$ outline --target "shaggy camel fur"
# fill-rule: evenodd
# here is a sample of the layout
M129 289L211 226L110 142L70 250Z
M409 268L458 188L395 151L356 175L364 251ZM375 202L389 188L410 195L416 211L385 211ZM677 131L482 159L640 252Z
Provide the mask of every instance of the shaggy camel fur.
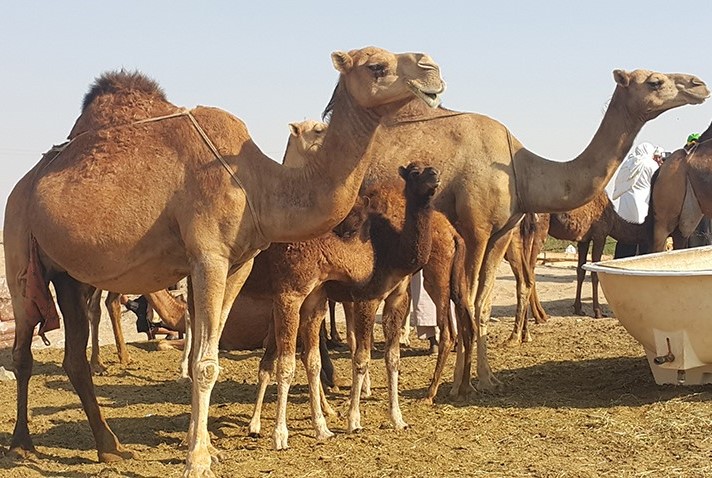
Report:
M697 143L688 149L684 148L677 150L666 159L658 170L653 185L650 202L653 207L653 235L651 248L653 252L664 251L666 238L674 231L679 232L673 236L676 248L685 242L680 238L688 238L704 216L712 217L712 194L710 194L712 183L712 123L700 137Z
M437 173L432 169L413 164L401 169L405 181L406 199L403 205L403 193L396 188L376 187L367 204L370 208L367 234L360 234L357 240L328 240L328 236L279 248L273 245L256 259L255 267L261 267L249 277L244 291L253 295L272 287L274 327L268 336L266 350L260 365L258 396L249 429L252 436L259 435L262 402L276 355L277 364L278 404L274 443L277 449L287 448L286 405L288 390L294 370L294 355L298 327L303 341L302 359L306 368L309 382L313 424L319 440L334 435L328 428L321 408L318 377L321 365L317 348L320 330L326 307L326 284L337 282L352 297L358 298L361 291L378 291L389 290L411 270L422 265L430 251L430 218L432 211L427 200L432 196L437 185ZM397 244L402 252L384 256L383 236ZM401 428L405 426L396 400L391 414L395 424ZM389 209L403 208L406 212L384 214L380 200L385 200ZM387 308L384 312L384 330L389 322ZM400 224L392 225L393 215ZM404 268L407 272L393 272Z
M464 241L449 221L442 213L434 212L432 219L432 243L430 256L427 263L423 266L424 284L426 290L436 305L436 320L441 333L436 366L424 402L432 402L437 393L442 373L449 354L453 347L456 335L452 329L450 301L454 302L458 327L466 327L473 322L468 315L467 301L469 296L466 289L467 281L464 269ZM288 160L294 164L303 164L309 161L318 151L321 143L320 139L326 131L328 124L309 120L304 122L290 125L291 134L285 157L285 164ZM409 301L404 302L398 295L402 293L400 288L396 288L390 301L405 305L406 309L398 311L396 315L405 317L408 313ZM458 332L472 337L472 329L465 329ZM335 323L331 323L331 334L336 330ZM356 350L354 345L352 337L351 350ZM332 311L331 320L336 320ZM335 301L329 300L330 307Z
M437 65L424 54L394 54L380 49L379 63L388 67L388 78L370 64L350 61L352 54L336 52L331 57L345 85L318 163L302 169L285 168L264 155L250 138L242 121L216 108L199 107L189 112L169 103L156 83L141 75L119 72L102 76L91 89L65 146L52 149L15 187L8 200L3 228L7 275L17 323L13 355L18 391L17 420L10 449L21 456L34 449L27 421L28 384L32 369L30 345L34 327L49 317L47 282L53 282L65 323L66 342L64 367L79 395L93 432L100 462L130 458L135 454L123 448L105 421L97 402L85 352L88 335L87 301L94 288L131 293L157 291L189 275L194 298L191 314L195 334L192 367L192 409L187 441L186 477L211 476L211 446L207 426L210 395L218 374L218 339L227 314L250 271L253 257L272 242L302 240L325 233L345 217L352 206L371 156L368 147L384 116L415 97L435 107L444 88ZM32 294L25 294L29 269Z
M568 162L549 161L529 151L501 124L485 116L438 109L426 110L414 102L409 102L383 120L385 126L374 136L368 153L374 155L364 182L365 186L394 176L395 167L413 158L441 169L443 185L435 200L435 206L449 217L465 240L471 296L478 328L478 375L480 388L494 388L499 381L486 370L487 324L491 309L491 292L496 273L510 240L512 230L525 212L556 212L574 209L589 201L604 188L645 122L674 107L702 102L710 94L704 83L694 76L637 70L630 72L614 70L616 87L601 125L588 146L577 158ZM450 393L463 396L470 392L471 343L458 353L455 385ZM388 67L377 60L379 50L364 50L349 53L342 60L349 65L357 58L379 74L389 75ZM336 92L349 83L342 77ZM336 114L340 109L329 106L326 112Z

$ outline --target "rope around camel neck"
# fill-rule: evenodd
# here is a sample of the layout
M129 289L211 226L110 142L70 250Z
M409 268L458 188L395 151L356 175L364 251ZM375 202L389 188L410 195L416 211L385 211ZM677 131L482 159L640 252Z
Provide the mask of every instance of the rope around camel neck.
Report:
M247 204L257 231L261 238L266 241L266 238L262 230L255 208L251 201L246 189L214 144L189 110L185 108L181 108L179 112L162 116L143 119L127 124L117 126L130 126L160 121L183 116L187 116L196 130L215 157L222 165L237 185L245 194ZM88 130L79 134L63 144L51 148L48 152L57 151L57 154L49 159L46 164L41 167L38 172L47 167L77 138L84 134L96 130Z

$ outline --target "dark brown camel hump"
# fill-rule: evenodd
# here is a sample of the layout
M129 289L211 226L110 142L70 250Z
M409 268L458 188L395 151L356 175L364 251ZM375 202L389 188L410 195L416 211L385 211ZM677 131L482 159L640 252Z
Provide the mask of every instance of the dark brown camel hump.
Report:
M122 69L113 71L106 72L97 78L83 99L82 108L82 112L85 112L88 107L97 97L107 94L111 94L122 91L139 91L167 103L167 99L163 90L155 80L138 71L129 71Z

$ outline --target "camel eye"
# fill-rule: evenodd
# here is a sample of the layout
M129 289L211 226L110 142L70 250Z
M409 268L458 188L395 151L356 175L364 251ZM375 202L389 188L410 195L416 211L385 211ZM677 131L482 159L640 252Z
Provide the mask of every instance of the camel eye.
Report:
M386 75L385 66L381 64L373 64L368 66L368 67L372 72L375 78L380 78L385 76Z
M654 90L658 90L662 87L663 81L658 79L654 79L656 80L652 80L648 81L648 84L650 88Z

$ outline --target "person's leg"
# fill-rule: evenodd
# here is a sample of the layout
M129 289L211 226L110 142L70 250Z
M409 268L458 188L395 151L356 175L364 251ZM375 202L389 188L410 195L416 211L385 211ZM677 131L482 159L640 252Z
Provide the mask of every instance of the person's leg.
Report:
M437 329L436 306L425 290L423 282L423 276L422 271L413 274L411 281L412 314L416 327L416 333L418 337L423 340L428 340L430 344L430 352L433 353L437 351Z

